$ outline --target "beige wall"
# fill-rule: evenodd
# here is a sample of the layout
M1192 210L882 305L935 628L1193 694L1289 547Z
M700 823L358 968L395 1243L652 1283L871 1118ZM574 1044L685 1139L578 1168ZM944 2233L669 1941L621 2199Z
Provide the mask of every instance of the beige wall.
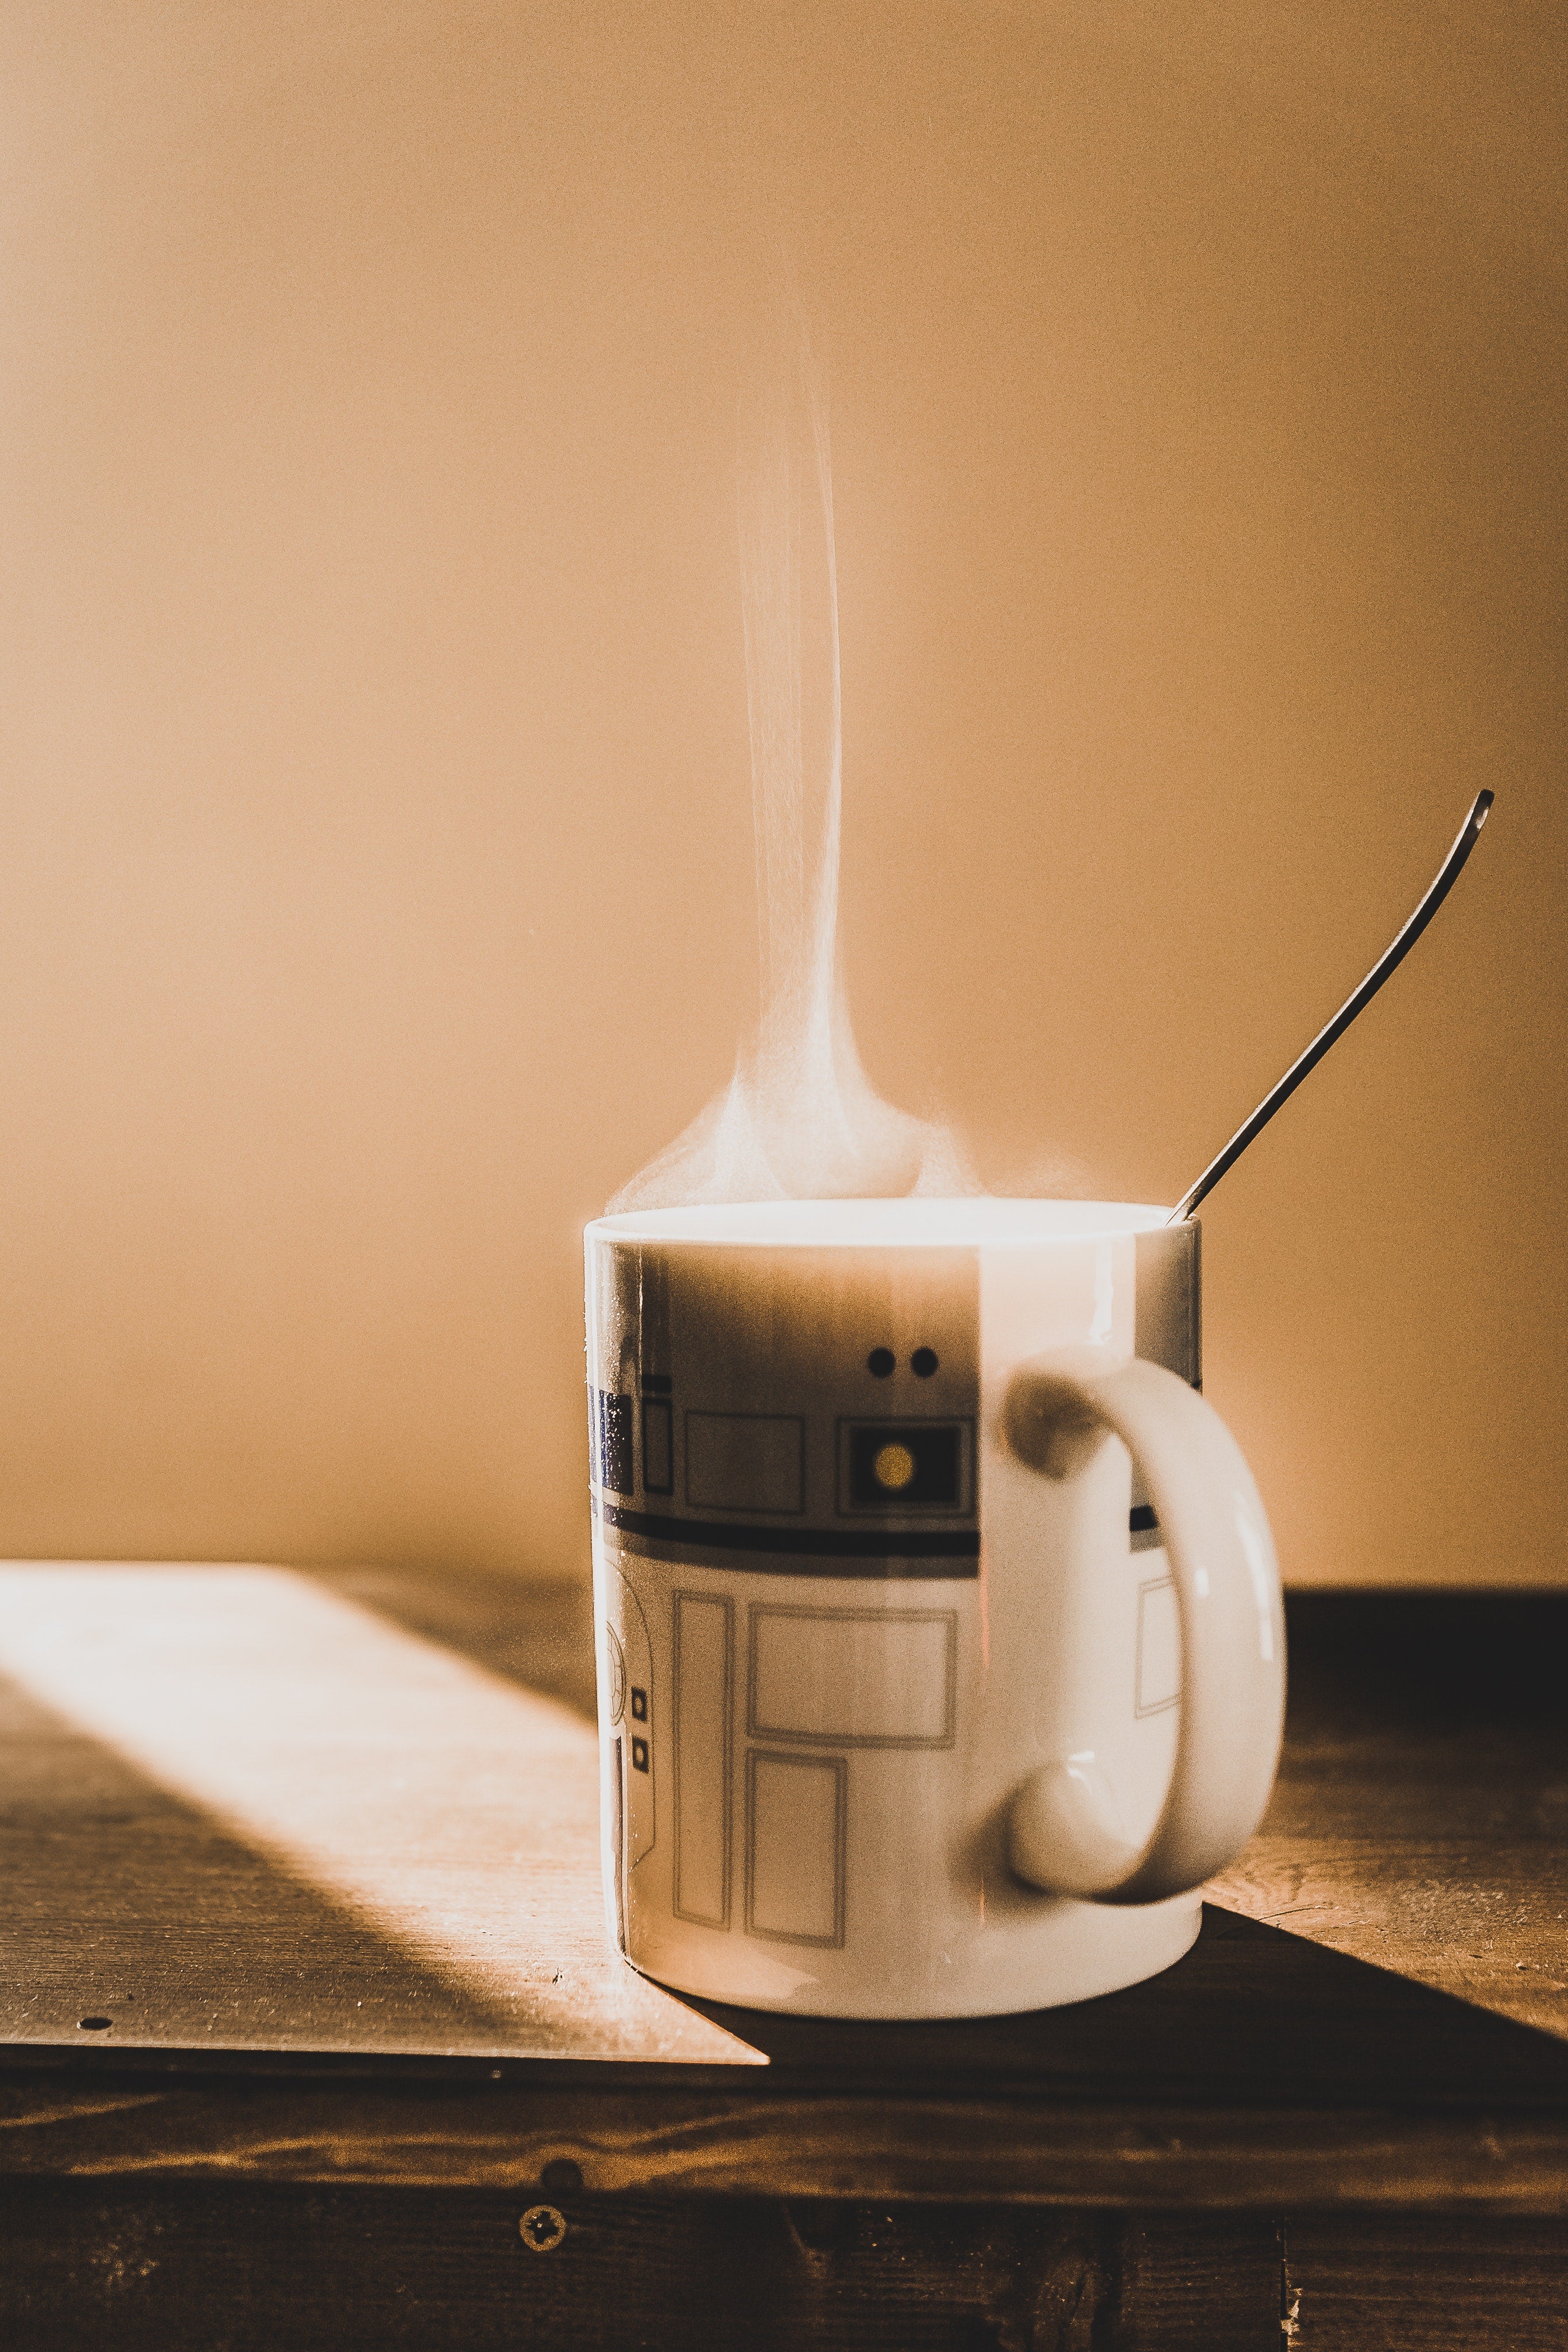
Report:
M863 1055L886 1093L964 1123L993 1181L1173 1198L1370 961L1414 901L1482 782L1500 805L1458 895L1385 996L1217 1194L1206 1220L1208 1390L1253 1457L1294 1580L1564 1578L1563 1110L1563 68L1552 11L1409 5L604 7L406 0L12 0L4 16L0 897L0 1550L482 1561L573 1573L585 1560L578 1227L724 1077L755 982L745 709L735 534L735 414L783 225L831 384L844 641L846 959Z

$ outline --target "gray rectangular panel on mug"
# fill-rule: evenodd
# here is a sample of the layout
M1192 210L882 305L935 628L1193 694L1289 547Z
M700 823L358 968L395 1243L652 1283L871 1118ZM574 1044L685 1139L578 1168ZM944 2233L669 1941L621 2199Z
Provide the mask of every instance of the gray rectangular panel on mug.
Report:
M685 1483L687 1502L695 1507L799 1516L804 1508L804 1423L797 1416L732 1414L691 1411L685 1414Z
M673 1413L669 1399L643 1397L642 1407L643 1468L643 1483L645 1493L667 1496L673 1494Z
M1143 1717L1168 1710L1179 1702L1182 1678L1181 1634L1175 1584L1169 1578L1146 1581L1139 1587L1136 1653L1135 1716Z
M749 1611L747 1729L755 1737L880 1748L939 1748L951 1746L955 1732L957 1620L953 1611L856 1611L758 1605Z
M729 1922L729 1861L731 1840L731 1694L733 1672L733 1619L730 1601L721 1597L679 1591L674 1595L674 1909L678 1917L724 1928Z
M747 1759L747 1929L750 1935L770 1940L822 1947L841 1947L845 1937L846 1759L751 1750Z

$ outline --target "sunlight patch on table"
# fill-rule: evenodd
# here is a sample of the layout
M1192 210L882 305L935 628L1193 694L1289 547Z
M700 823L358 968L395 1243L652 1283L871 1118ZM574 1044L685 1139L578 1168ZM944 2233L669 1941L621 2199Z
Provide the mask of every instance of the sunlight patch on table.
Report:
M607 1947L600 1887L596 1736L567 1706L513 1684L328 1591L302 1572L266 1567L0 1564L0 1667L54 1711L287 1870L352 1909L434 1972L517 2024L499 2048L623 2057L641 2042L658 2058L706 2063L767 2063L746 2043L631 1971Z

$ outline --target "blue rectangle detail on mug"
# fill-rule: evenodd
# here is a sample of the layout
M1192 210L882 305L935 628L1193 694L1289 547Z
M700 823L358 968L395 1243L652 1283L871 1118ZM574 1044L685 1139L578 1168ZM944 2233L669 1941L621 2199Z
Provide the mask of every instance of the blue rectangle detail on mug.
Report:
M628 1396L599 1391L601 1486L608 1492L629 1496L633 1491L632 1444L632 1400Z

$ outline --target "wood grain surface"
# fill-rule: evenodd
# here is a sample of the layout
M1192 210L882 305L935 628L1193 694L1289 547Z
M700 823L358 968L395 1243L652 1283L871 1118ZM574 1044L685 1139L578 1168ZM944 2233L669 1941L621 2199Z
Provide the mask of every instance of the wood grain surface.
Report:
M4 1622L6 1705L0 2167L13 2177L201 2177L520 2192L564 2163L591 2195L751 2195L1281 2212L1292 2205L1558 2212L1568 2200L1568 2043L1562 1991L1568 1750L1556 1685L1568 1601L1322 1595L1293 1600L1291 1718L1278 1795L1258 1840L1217 1889L1194 1951L1154 1983L1069 2010L965 2023L869 2026L730 2011L664 1995L605 1954L592 1834L591 1671L582 1596L480 1580L361 1572L29 1570L14 1577Z
M198 2085L133 2074L85 2096L78 2084L42 2073L0 2085L0 2171L14 2176L182 2177L196 2173L267 2179L542 2190L562 2167L591 2192L865 2199L1276 2211L1290 2203L1568 2210L1568 2119L1499 2112L1479 2115L1362 2108L1208 2107L878 2096L726 2097L678 2089L619 2094L584 2087L331 2084L214 2077Z
M1375 2231L1357 2217L1086 2212L1030 2207L591 2195L558 2190L561 2236L547 2254L527 2250L519 2198L491 2189L424 2190L197 2179L172 2183L37 2180L6 2190L0 2332L10 2352L495 2352L522 2344L547 2352L1558 2352L1568 2338L1568 2254L1560 2225L1515 2215L1478 2219L1379 2213Z
M525 2250L517 2201L494 2195L266 2187L201 2181L171 2192L91 2183L28 2184L8 2210L15 2267L0 2277L0 2317L15 2352L280 2352L538 2347L545 2352L1259 2352L1280 2343L1280 2235L1272 2223L1247 2220L1071 2215L1033 2209L843 2206L834 2202L566 2198L560 2243L543 2257Z
M1562 2040L1568 2037L1568 1596L1336 1595L1291 1595L1291 1691L1286 1744L1276 1792L1262 1827L1243 1856L1209 1891L1215 1903Z

